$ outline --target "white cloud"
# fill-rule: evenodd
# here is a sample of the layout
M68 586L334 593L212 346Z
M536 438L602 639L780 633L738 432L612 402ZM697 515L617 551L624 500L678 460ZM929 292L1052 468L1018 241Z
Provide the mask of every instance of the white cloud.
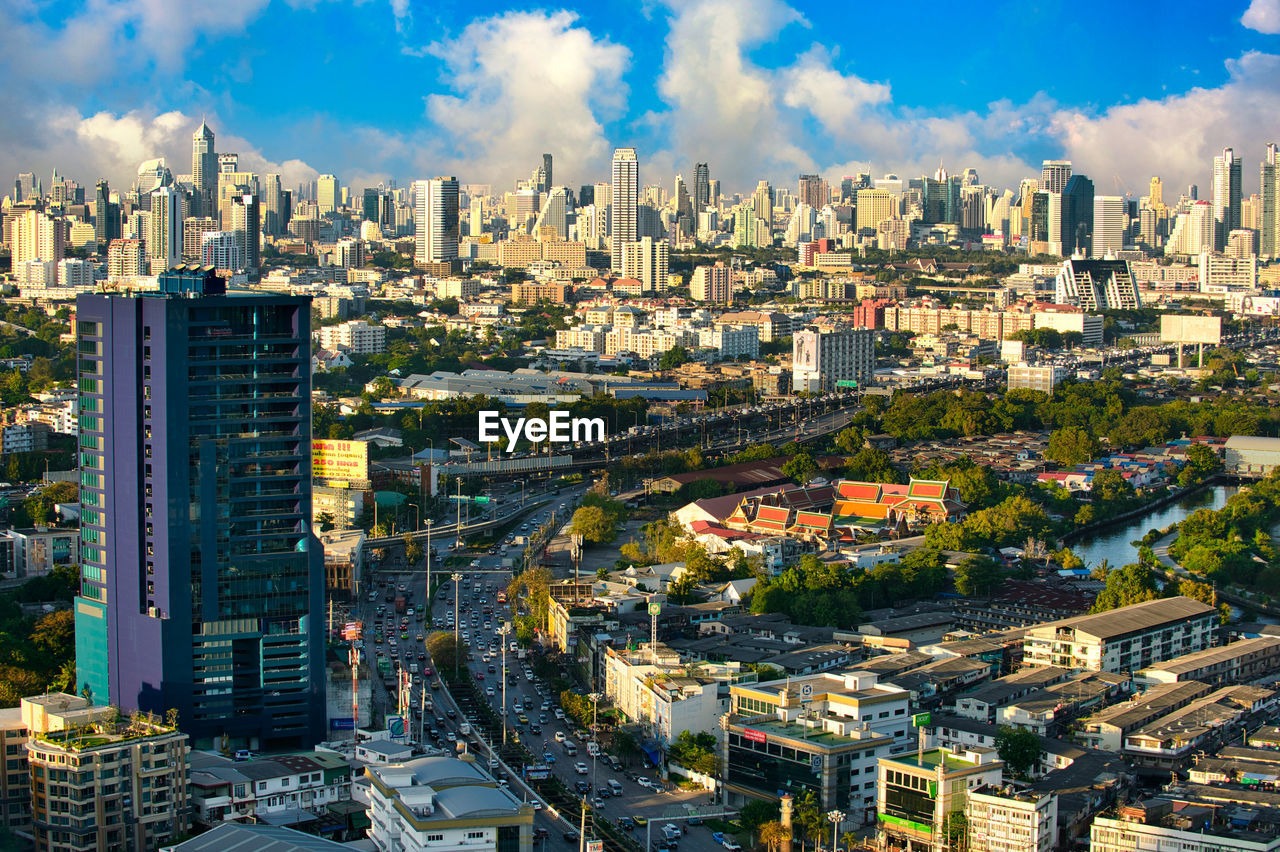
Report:
M1280 114L1280 92L1275 85L1280 76L1280 56L1251 52L1226 63L1229 81L1217 88L1193 88L1186 93L1112 107L1098 114L1065 108L1053 114L1049 132L1061 142L1064 155L1075 163L1077 169L1093 176L1096 187L1114 190L1116 175L1139 196L1150 175L1159 175L1169 187L1184 187L1191 182L1202 185L1202 198L1207 188L1213 156L1229 145L1244 161L1245 193L1255 190L1263 144L1276 138L1280 130L1274 117Z
M1241 24L1250 29L1267 34L1280 34L1280 0L1253 0L1241 19Z
M622 80L631 52L576 25L577 16L567 11L551 12L512 12L471 22L457 38L431 45L429 51L444 61L454 95L433 94L426 97L427 113L445 136L441 147L419 158L423 175L453 172L465 182L487 182L504 187L517 177L526 177L540 162L541 152L551 152L555 158L555 179L558 184L598 176L611 157L611 146L604 134L600 116L622 111L627 93Z

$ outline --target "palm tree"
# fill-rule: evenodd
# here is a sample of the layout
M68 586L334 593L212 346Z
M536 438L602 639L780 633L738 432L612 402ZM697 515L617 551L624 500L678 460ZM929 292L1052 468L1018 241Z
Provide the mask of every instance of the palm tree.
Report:
M859 841L858 834L854 831L847 831L840 836L840 840L846 852L850 852Z
M770 852L779 852L790 839L790 832L777 820L762 824L759 830L761 840Z

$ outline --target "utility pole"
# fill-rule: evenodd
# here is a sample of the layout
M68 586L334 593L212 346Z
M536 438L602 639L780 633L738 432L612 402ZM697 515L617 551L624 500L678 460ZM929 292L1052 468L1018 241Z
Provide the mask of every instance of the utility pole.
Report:
M459 583L463 575L459 573L454 572L451 578L455 582L454 612L455 618L454 623L455 645L454 653L455 663L455 680L458 676L459 666L459 659L461 651L459 644L459 622L458 615L459 593Z

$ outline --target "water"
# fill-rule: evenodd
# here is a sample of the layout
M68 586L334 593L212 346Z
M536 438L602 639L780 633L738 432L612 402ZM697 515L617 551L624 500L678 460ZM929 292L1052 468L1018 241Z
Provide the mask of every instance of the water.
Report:
M1166 505L1150 514L1121 525L1111 526L1076 541L1070 545L1071 550L1091 568L1105 558L1113 569L1138 561L1137 547L1132 544L1152 529L1163 529L1184 519L1199 508L1219 509L1225 504L1226 500L1238 491L1238 487L1218 485L1205 490L1182 500Z

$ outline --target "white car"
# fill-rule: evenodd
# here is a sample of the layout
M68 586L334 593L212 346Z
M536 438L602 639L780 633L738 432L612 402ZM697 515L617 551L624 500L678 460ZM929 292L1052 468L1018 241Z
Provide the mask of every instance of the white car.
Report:
M487 687L486 690L486 695L489 697L495 697L495 691L493 687Z
M554 712L555 718L559 720L565 720L565 715L563 709L557 707Z
M654 789L654 782L647 777L641 776L635 780L638 785L647 789Z
M577 762L574 767L576 772L580 775L585 775L589 773L589 769L586 763L582 762Z
M556 731L554 735L555 742L562 743L566 740L566 734L562 731Z

